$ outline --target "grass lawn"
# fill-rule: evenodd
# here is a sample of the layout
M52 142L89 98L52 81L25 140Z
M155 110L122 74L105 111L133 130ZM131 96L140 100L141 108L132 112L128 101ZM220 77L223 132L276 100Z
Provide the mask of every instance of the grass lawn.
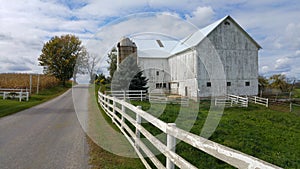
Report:
M240 151L276 165L285 168L300 168L300 119L299 112L287 113L271 110L262 106L252 104L247 108L226 108L223 114L220 122L216 130L209 139L216 142ZM233 168L228 165L182 142L178 144L177 143L176 152L199 168ZM198 113L197 119L190 132L199 135L207 117L210 104L208 101L202 101L200 105L200 109ZM159 115L160 119L167 122L174 122L178 116L179 109L183 109L183 112L188 111L189 107L185 108L178 105L167 105L164 109L163 113ZM152 106L146 102L133 101L133 105L141 105L143 109L152 114L156 114L160 107L160 105L153 104ZM148 131L154 134L158 134L162 132L148 124L144 124ZM189 121L188 117L186 123L194 123L194 120ZM158 156L163 162L165 157ZM181 126L185 126L184 122ZM190 115L186 114L187 117Z
M296 98L300 98L300 89L294 89L293 94L294 92L294 96L292 97Z
M89 126L90 126L90 131L92 130L94 131L90 133L100 133L95 136L93 141L90 137L87 137L87 141L89 146L89 165L90 163L92 169L141 169L145 168L139 158L129 158L116 155L110 152L105 150L100 146L103 142L101 143L101 137L110 138L111 133L106 131L108 130L104 128L102 128L104 124L98 124L101 123L103 119L104 120L108 123L108 127L110 127L115 131L120 132L117 127L113 124L111 119L105 113L97 103L91 103L96 100L91 99L89 102L92 106L96 105L97 107L93 108L93 107L88 108L91 110L98 109L100 109L100 112L96 111L93 112L93 113L88 114L91 119ZM90 93L92 92L98 92L99 86L96 86L95 91L91 90L94 89L92 86L90 89ZM103 118L99 118L97 114L93 114L95 113L94 112L98 113L102 114ZM101 131L102 133L104 129L107 133L101 135ZM112 140L110 141L112 142L116 142L116 140ZM97 140L98 135L100 138L98 139ZM112 137L112 139L115 139L115 137ZM94 143L97 142L98 144ZM126 141L128 140L123 140ZM117 147L119 146L114 146Z
M9 99L3 100L2 96L1 98L0 96L0 118L8 115L13 114L26 109L34 106L47 101L51 99L60 95L70 88L71 88L72 84L70 83L68 83L66 87L61 86L57 86L49 89L42 90L38 95L36 94L31 95L29 99L29 101L25 101L19 102L19 100L17 99Z
M87 141L89 146L89 165L90 163L92 169L141 169L145 168L141 161L139 159L127 158L115 155L103 149L98 145L94 143L91 139L87 137Z

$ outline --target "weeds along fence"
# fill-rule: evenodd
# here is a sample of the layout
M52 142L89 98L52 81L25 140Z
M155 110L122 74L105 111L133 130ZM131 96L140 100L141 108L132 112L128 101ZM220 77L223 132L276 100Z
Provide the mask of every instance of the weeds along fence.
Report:
M172 123L166 123L144 111L140 107L136 107L122 100L98 92L98 101L102 108L117 126L128 140L147 169L152 168L143 155L144 153L157 168L163 168L172 169L176 166L180 168L185 168L194 169L196 167L175 152L176 148L176 142L179 140L184 142L210 155L238 168L250 168L273 169L281 168L251 156L219 144L176 127L176 124ZM166 144L160 141L141 125L142 120L151 124L167 135ZM166 157L166 165L156 158L154 154L141 139L141 135L145 137L150 143ZM133 113L133 115L129 115L129 111Z

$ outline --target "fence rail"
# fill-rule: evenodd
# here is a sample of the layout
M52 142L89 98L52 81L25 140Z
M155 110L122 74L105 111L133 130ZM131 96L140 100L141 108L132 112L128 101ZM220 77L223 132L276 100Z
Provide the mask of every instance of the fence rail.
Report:
M28 89L14 89L0 88L0 96L3 96L3 100L4 100L9 97L12 98L18 98L20 102L21 102L23 98L25 98L27 102L29 99L29 93Z
M255 96L251 96L250 98L249 96L249 101L253 102L253 103L262 105L268 107L269 105L269 99L268 98L264 98Z
M142 101L147 99L147 91L145 90L124 90L120 91L106 91L106 93L107 95L115 97L122 100L127 99L140 100Z
M142 154L146 154L152 162L157 168L163 168L172 169L176 166L180 168L197 168L175 152L176 146L176 140L181 140L192 146L225 162L237 168L250 168L273 169L281 168L274 165L248 155L232 149L198 136L176 127L176 124L172 123L166 123L160 120L144 111L140 107L136 107L122 100L103 94L99 90L98 95L98 102L106 113L118 127L134 148L146 168L150 169L150 166ZM167 143L166 145L154 136L141 125L141 121L142 119L150 123L154 126L159 129L167 135ZM166 157L166 166L158 160L152 152L140 139L141 134ZM126 110L129 110L135 114L135 118L126 113ZM125 123L128 122L135 127L135 132Z
M234 95L226 95L225 97L221 98L215 98L215 103L216 107L218 105L225 105L225 107L232 107L236 106L241 107L248 107L248 99L247 97L243 97Z
M167 96L163 93L149 93L148 98L151 103L157 103L170 104L168 103L173 104L179 104L187 106L189 102L189 98L188 97L184 97L175 95L173 96L174 95Z

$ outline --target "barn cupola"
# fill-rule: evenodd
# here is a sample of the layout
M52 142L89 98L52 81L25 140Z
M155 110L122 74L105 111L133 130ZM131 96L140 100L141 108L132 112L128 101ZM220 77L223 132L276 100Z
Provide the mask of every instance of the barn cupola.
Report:
M118 57L117 61L118 60L117 64L119 65L124 59L130 55L131 56L133 56L137 58L137 47L135 43L128 38L127 37L123 37L117 45L118 51Z

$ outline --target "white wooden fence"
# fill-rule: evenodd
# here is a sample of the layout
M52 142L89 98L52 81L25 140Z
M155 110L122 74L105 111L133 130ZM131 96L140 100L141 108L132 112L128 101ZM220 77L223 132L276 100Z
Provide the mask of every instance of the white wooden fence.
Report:
M256 158L206 139L176 127L176 124L172 123L166 123L144 111L140 107L136 107L122 100L109 96L105 95L98 91L98 101L103 109L106 113L118 127L134 148L136 152L147 169L151 168L150 166L142 154L146 154L155 166L160 169L163 168L172 169L176 166L182 168L194 169L196 167L187 161L187 160L175 153L177 139L185 142L190 145L227 163L237 168L266 169L278 169L279 167ZM163 143L144 128L141 124L142 119L159 129L167 135L167 146ZM157 159L153 153L140 139L141 134L163 154L166 158L166 167ZM135 131L132 131L130 127L125 123L127 122L131 123L135 127ZM126 110L135 113L135 118L127 114ZM200 162L204 164L204 161Z
M20 102L21 102L23 98L25 98L27 102L29 99L29 91L26 89L6 89L0 88L0 96L3 96L3 100L4 100L9 97L12 98L18 98Z
M234 95L228 95L222 98L215 98L215 103L216 107L218 105L225 105L225 107L235 107L233 106L242 107L248 107L248 99L247 97L243 97Z
M253 102L253 103L262 105L268 107L269 103L269 99L268 98L264 98L255 96L251 96L250 98L249 96L249 101Z
M147 91L145 90L125 90L121 91L106 91L106 93L107 95L115 97L122 100L127 99L140 100L142 101L147 99Z
M189 100L189 98L188 97L176 96L167 96L163 93L149 93L148 98L151 103L155 103L172 104L179 104L183 105L188 106Z

